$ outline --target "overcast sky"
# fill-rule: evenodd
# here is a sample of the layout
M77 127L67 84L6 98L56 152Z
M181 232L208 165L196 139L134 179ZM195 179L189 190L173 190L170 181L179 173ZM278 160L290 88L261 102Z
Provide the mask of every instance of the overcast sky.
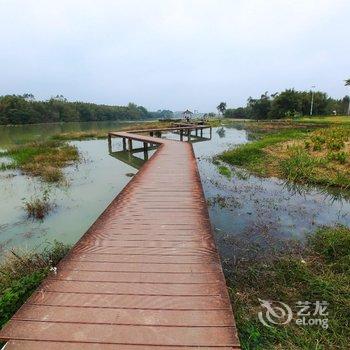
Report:
M70 100L78 100L109 104L126 104L131 101L152 110L167 108L173 110L196 109L200 111L212 111L221 100L233 107L244 104L249 96L258 96L265 91L274 92L287 88L308 89L313 85L335 97L342 97L347 91L342 80L350 77L350 0L344 0L155 0L62 0L58 1L38 0L0 0L0 94L19 94L30 92L42 100L61 93Z

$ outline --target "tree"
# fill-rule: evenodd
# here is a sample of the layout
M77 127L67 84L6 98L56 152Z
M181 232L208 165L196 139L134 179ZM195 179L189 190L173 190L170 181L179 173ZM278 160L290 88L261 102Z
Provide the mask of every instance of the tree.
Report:
M224 114L225 118L231 118L244 119L249 118L249 112L248 108L238 107L240 108L230 109L226 109L225 113Z
M226 102L222 102L217 106L217 111L218 109L219 113L224 114L226 109Z
M287 116L294 115L298 111L299 107L299 93L293 89L288 89L278 94L271 95L273 98L271 106L270 117L273 118L282 118Z
M346 79L348 80L345 80L345 86L350 86L350 79ZM349 102L347 114L350 115L350 99Z
M25 94L23 95L10 95L0 96L0 124L20 124L41 123L60 122L83 121L100 121L115 120L142 119L151 118L152 114L143 107L132 103L127 106L117 106L99 105L91 103L79 102L69 102L64 96L60 95L53 97L46 101L37 101L32 94Z
M267 92L265 92L265 93L261 95L260 99L254 99L251 97L248 98L248 101L247 106L251 112L251 114L252 118L257 119L268 119L271 109L271 99Z

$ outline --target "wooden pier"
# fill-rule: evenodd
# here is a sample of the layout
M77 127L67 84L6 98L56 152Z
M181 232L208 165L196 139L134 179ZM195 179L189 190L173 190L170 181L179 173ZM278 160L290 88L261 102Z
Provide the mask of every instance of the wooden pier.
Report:
M230 302L220 261L212 233L206 204L192 146L190 143L125 132L110 133L110 144L112 136L121 138L132 147L132 140L159 146L157 150L72 249L59 265L57 273L49 276L0 332L0 339L7 341L6 349L51 350L74 349L170 350L197 349L240 349Z

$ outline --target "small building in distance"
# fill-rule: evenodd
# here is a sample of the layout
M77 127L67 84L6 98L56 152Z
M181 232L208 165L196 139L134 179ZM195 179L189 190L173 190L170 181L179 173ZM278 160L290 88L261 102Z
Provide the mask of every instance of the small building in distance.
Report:
M190 121L191 117L192 119L193 113L189 110L188 109L182 113L182 118L186 120L186 121Z

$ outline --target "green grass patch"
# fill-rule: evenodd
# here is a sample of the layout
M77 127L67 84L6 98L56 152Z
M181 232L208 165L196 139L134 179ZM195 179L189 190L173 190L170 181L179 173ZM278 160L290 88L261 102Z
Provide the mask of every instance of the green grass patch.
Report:
M305 149L297 146L290 149L290 157L287 158L280 161L280 165L281 171L284 177L288 180L293 182L297 182L306 183L304 182L313 183L317 183L317 167L321 164L322 160L312 157L307 153Z
M64 177L62 169L66 166L80 160L79 152L77 148L62 141L47 141L43 142L34 142L21 145L15 146L1 154L11 159L11 163L2 163L1 170L12 169L19 169L24 173L33 176L37 176L47 182L58 182L64 179Z
M219 174L220 174L226 177L226 178L231 179L232 175L231 170L227 167L223 165L219 165L218 168Z
M292 183L316 185L346 189L350 188L350 126L342 125L344 126L317 129L311 132L303 129L297 129L285 130L274 133L265 134L256 140L225 152L218 157L227 163L243 167L257 175L264 176L273 176L285 179Z
M5 324L34 291L45 277L50 273L50 268L56 266L59 261L68 253L69 246L63 244L55 241L52 245L47 247L41 252L9 251L0 265L0 328Z
M230 164L241 166L260 175L266 175L266 170L263 164L269 161L269 154L264 151L264 148L291 139L301 138L307 131L301 129L291 130L284 130L278 133L266 134L262 134L258 140L245 144L239 146L233 149L226 151L219 156L220 159Z
M338 227L320 229L312 236L304 250L295 254L283 254L276 258L271 257L263 261L249 260L245 259L235 264L225 273L228 275L230 296L232 301L241 342L243 349L259 349L263 350L280 349L347 349L350 333L350 228ZM319 326L299 326L294 321L298 310L295 304L299 301L308 301L313 303L317 301L328 301L328 330ZM293 311L294 318L289 324L265 326L258 320L258 312L262 310L259 299L281 301L289 305Z

